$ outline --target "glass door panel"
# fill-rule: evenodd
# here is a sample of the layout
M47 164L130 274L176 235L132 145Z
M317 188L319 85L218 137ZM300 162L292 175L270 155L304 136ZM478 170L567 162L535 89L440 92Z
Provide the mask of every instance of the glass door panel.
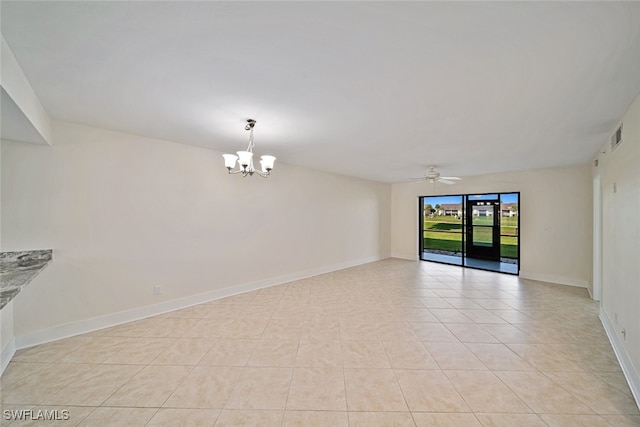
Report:
M492 227L480 226L474 226L473 228L472 237L473 241L472 242L474 246L493 247L493 232Z
M462 255L464 246L463 207L463 196L444 196L422 197L420 201L421 223L420 255L421 259L462 265Z
M516 264L519 262L519 193L506 193L500 195L500 203L501 201L500 215L501 261Z
M468 235L467 244L467 256L472 257L493 260L500 260L500 214L499 210L500 204L497 198L490 199L488 194L482 197L474 196L467 196L467 231Z

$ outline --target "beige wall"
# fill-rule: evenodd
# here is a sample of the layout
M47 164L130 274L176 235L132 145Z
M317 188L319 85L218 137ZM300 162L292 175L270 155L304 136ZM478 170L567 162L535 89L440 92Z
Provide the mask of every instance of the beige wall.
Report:
M72 124L53 122L53 146L42 146L4 141L2 147L2 240L4 250L54 248L54 261L13 301L16 336L64 324L241 285L267 283L388 257L390 245L390 186L278 163L271 178L229 176L223 166L220 152ZM153 295L155 285L162 286L162 295Z
M602 197L602 291L601 306L604 313L603 323L610 328L609 332L613 342L626 365L626 372L636 393L636 399L640 400L640 98L638 96L623 118L622 143L612 152L608 141L598 157L599 166L594 169L594 175L600 173ZM626 339L622 334L622 329L626 329Z
M495 174L471 177L466 177L455 185L435 184L435 194L433 185L423 181L392 186L392 256L418 260L418 197L439 194L466 194L496 192L520 192L521 238L521 276L550 282L587 287L591 281L592 237L592 195L590 166L584 166Z

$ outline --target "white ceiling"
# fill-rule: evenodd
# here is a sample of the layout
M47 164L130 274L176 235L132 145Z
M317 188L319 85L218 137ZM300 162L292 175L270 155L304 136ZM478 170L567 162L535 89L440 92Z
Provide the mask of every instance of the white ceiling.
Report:
M256 155L275 154L279 161L385 182L399 182L423 175L429 165L438 165L443 175L468 175L589 163L614 130L616 124L640 90L640 2L186 2L1 2L1 31L50 117L225 151L244 150L247 140L244 119L255 118Z

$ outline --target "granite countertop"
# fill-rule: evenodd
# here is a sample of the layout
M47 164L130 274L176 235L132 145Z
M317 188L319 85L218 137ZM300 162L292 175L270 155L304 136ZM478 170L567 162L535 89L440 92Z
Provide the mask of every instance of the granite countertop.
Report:
M52 249L40 250L9 252L0 252L0 309L10 302L25 286L47 266L52 259Z

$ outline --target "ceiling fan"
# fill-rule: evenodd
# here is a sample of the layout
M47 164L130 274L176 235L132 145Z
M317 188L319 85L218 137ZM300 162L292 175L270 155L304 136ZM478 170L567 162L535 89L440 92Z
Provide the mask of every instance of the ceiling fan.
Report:
M428 172L426 172L424 177L418 179L424 179L430 183L435 184L435 182L443 183L448 185L455 184L454 180L455 181L462 179L458 177L443 177L439 172L435 170L435 166L430 166Z

